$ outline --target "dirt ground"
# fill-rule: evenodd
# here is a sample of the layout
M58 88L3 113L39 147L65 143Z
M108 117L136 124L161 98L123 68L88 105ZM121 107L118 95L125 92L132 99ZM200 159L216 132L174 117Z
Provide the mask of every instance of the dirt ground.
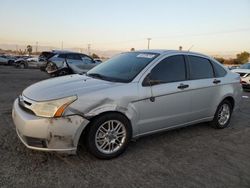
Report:
M236 111L233 115L230 127L222 130L217 130L210 127L206 124L200 124L151 136L145 137L140 139L135 142L131 142L126 152L118 158L111 160L100 160L95 158L83 149L77 156L63 156L58 154L38 152L27 149L17 137L11 117L11 110L14 99L21 93L24 88L35 82L48 78L46 74L38 70L22 70L11 67L0 66L0 187L115 187L122 187L126 188L135 187L225 187L250 187L250 92L244 92L243 95L248 97L243 97L240 109Z

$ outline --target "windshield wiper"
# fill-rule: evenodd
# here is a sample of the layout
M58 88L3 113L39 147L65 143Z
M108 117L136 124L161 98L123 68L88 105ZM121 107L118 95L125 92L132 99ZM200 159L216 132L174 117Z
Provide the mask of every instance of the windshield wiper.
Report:
M103 79L105 76L102 75L97 73L90 73L85 75L95 78L98 78Z
M88 73L90 74L86 73L86 77L87 76L94 78L97 78L108 81L115 82L125 82L123 81L122 81L119 79L114 78L105 76L98 73Z

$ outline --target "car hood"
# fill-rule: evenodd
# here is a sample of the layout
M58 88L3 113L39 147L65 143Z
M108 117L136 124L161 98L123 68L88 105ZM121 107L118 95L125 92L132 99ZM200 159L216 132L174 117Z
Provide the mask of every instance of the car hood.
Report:
M235 69L231 70L232 72L239 73L250 73L250 69Z
M28 98L35 101L44 101L57 99L74 95L82 95L85 93L96 91L103 89L108 89L106 88L117 86L115 85L119 85L122 83L116 83L88 77L84 75L74 74L76 75L71 75L54 78L42 81L32 85L28 87L23 91L23 95Z

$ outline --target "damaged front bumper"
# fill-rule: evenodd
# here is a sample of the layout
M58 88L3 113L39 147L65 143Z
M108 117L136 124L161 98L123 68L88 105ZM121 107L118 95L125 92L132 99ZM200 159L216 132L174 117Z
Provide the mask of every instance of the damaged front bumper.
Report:
M89 121L81 116L77 115L72 115L64 117L58 118L48 118L38 117L31 113L27 112L19 106L18 101L19 100L15 100L12 112L12 116L16 129L18 135L20 139L26 147L31 149L43 151L54 151L73 154L76 153L78 142L80 138L82 132L89 122Z

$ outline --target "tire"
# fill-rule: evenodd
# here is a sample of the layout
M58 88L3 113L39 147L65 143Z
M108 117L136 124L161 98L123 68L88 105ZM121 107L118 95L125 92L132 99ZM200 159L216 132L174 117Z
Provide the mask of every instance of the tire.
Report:
M216 111L213 121L209 123L215 128L220 129L227 128L230 122L233 108L231 102L227 100L223 100L219 105ZM223 111L224 109L224 113Z
M127 118L120 114L116 113L108 113L110 114L105 114L93 120L88 128L87 132L86 133L86 144L87 148L91 154L92 154L96 157L102 159L111 159L118 156L124 152L127 147L132 135L132 129L130 123Z
M20 63L19 68L24 69L28 68L27 67L25 63Z
M7 64L8 66L12 65L13 61L11 60L9 60Z
M67 69L63 69L59 71L58 76L62 76L70 74L70 71Z

